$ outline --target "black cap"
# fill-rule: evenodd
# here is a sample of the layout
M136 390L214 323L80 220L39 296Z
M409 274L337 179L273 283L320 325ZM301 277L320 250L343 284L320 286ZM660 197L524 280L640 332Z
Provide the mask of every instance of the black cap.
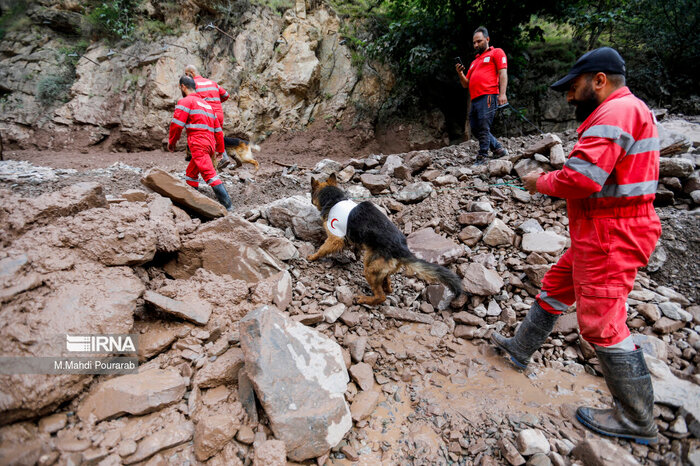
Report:
M578 59L568 74L563 78L551 85L551 88L557 91L567 91L573 79L582 74L592 72L603 72L613 74L626 74L625 62L618 52L614 49L609 47L602 47L586 53Z

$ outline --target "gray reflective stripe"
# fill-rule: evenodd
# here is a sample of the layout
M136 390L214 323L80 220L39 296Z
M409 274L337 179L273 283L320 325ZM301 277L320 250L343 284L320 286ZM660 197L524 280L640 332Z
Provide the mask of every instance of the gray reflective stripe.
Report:
M215 128L214 130L215 134L217 132L222 132L223 130L219 127L220 128Z
M185 180L199 183L199 179L197 178L192 178L185 175Z
M186 126L185 122L183 122L177 119L173 118L172 121L172 123L174 123L180 126Z
M230 94L229 93L225 91L223 95L221 96L226 97Z
M204 129L212 132L216 132L215 128L212 127L204 124L189 124L185 126L188 129ZM219 130L220 132L220 127Z
M570 157L564 165L571 169L587 177L599 185L603 186L609 175L609 173L592 163L576 157Z
M560 311L565 311L568 307L567 305L547 295L546 291L541 291L539 298L548 304L554 309Z
M660 143L658 138L649 138L637 141L630 149L627 153L630 155L660 150Z
M218 91L218 88L216 87L199 87L195 90L198 92L211 91Z
M581 139L588 137L599 137L613 140L617 144L627 153L635 143L634 138L628 133L627 133L617 126L609 125L597 125L591 127L581 135Z
M220 98L218 97L207 97L202 100L209 101L219 101L220 103Z
M207 181L207 184L210 185L214 182L220 180L218 176L218 175L214 177Z
M658 182L657 180L619 185L615 184L604 185L601 191L590 196L592 198L614 197L614 198L639 196L651 194L656 194Z
M187 107L180 105L176 105L176 109L182 110L189 114L191 111L191 109Z
M205 115L214 119L216 119L216 115L212 113L207 112L204 110L192 110L191 113L192 114L194 115L197 114Z

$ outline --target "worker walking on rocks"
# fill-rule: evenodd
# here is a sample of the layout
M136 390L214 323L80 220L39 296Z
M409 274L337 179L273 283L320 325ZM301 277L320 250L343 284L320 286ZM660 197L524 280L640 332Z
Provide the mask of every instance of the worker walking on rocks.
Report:
M224 142L222 129L211 105L203 100L195 91L196 84L190 76L181 76L179 86L183 96L177 103L173 119L170 125L168 149L173 152L184 128L187 135L187 143L192 155L192 157L186 170L186 183L195 188L199 186L199 178L200 173L206 183L211 186L219 202L229 211L233 210L231 199L213 166L211 159L212 155L220 155L224 150Z
M462 87L469 89L471 104L469 118L472 134L479 140L479 150L475 164L483 164L488 157L489 150L492 150L495 157L502 157L508 155L507 151L491 133L491 128L498 106L508 104L506 93L507 83L507 59L503 50L489 45L489 33L485 27L480 27L475 30L473 37L473 45L476 52L476 57L465 74L465 68L462 63L457 63L456 68Z
M204 78L197 73L197 68L193 65L187 65L185 68L185 75L189 76L195 81L197 94L211 105L222 129L224 124L224 115L221 103L226 101L229 97L229 93L223 88L218 85L215 81ZM231 161L224 148L223 155L216 167L219 171L229 165Z
M553 90L567 91L567 102L576 106L577 119L583 122L577 130L579 138L563 168L549 173L534 172L522 177L528 191L567 199L571 246L544 277L541 291L512 339L494 333L491 341L509 354L516 365L526 367L533 353L545 342L560 314L575 302L580 335L595 348L608 388L616 401L613 409L578 408L577 419L596 433L635 440L640 444L657 442L657 430L653 414L654 395L651 378L641 349L634 344L627 325L626 299L633 287L638 268L646 265L661 234L660 222L653 206L659 175L659 141L655 119L648 107L625 87L625 62L616 50L604 47L586 53L576 62L569 74L552 85Z

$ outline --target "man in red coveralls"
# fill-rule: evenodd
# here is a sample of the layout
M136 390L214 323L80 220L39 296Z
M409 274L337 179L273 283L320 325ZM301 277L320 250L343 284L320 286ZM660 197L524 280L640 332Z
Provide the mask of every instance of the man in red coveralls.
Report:
M195 65L187 65L185 68L185 74L190 77L195 81L197 94L211 105L222 129L224 124L224 116L221 103L226 101L229 97L229 93L225 89L221 87L213 80L203 78L202 76L198 75ZM231 161L224 149L222 158L216 168L220 170L229 165Z
M658 434L653 415L654 394L651 380L641 349L634 344L627 325L626 299L633 287L638 268L646 265L661 234L660 222L653 206L659 175L659 142L655 119L648 107L625 87L625 63L615 49L604 47L586 53L576 63L568 75L552 85L553 90L567 91L567 101L576 106L576 118L583 122L578 129L579 138L563 168L549 173L535 172L522 177L528 191L567 199L571 246L544 277L542 288L529 312L511 339L494 333L492 340L499 348L506 351L517 366L525 367L533 354L544 342L552 330L557 317L575 302L581 336L595 348L606 382L617 405L612 409L578 408L577 419L596 433L635 440L639 443L656 443Z
M188 76L181 76L179 86L183 96L177 103L173 119L170 125L168 149L173 152L184 128L187 135L187 143L192 155L192 157L186 170L186 182L191 186L198 188L200 173L206 183L211 186L219 202L229 211L233 210L231 200L212 164L211 155L219 155L224 149L223 133L218 120L211 105L198 96L195 90L196 85L193 79Z
M508 154L506 150L490 132L490 127L493 122L498 105L504 105L508 102L506 94L507 82L507 59L503 50L489 45L489 33L485 27L480 27L475 30L473 37L473 44L476 55L465 75L463 65L458 63L456 67L461 84L464 88L468 88L471 100L471 109L469 115L470 125L472 132L479 142L479 149L476 161L477 165L486 162L490 148L496 157L502 157Z

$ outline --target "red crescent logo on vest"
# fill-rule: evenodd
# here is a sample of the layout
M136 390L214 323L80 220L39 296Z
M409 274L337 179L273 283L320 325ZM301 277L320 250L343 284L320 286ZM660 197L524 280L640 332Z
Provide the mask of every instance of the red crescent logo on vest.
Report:
M330 225L332 229L336 229L335 228L333 224L333 223L338 220L335 218L334 217L331 221Z

